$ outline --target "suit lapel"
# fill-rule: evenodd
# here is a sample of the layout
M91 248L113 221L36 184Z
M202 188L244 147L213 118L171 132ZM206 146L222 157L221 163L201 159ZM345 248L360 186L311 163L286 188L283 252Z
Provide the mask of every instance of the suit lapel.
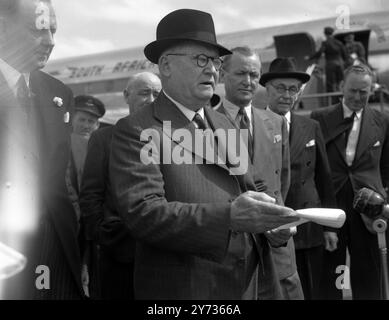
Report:
M253 107L253 134L254 152L253 159L257 159L259 157L255 156L259 154L263 151L261 142L265 139L269 139L272 145L274 142L274 128L272 122L266 113L267 112L260 112ZM262 122L265 125L261 125Z
M328 115L324 120L325 126L326 126L325 131L325 143L327 144L333 141L340 154L342 159L345 161L345 147L346 149L345 141L343 135L344 130L345 132L345 127L343 124L343 112L342 105L338 104Z
M380 130L374 118L369 106L367 106L362 114L362 118L360 130L356 152L355 158L353 163L356 163L356 160L360 158L361 156L371 144L376 142L378 138L377 137L377 132Z
M306 138L309 134L310 133L306 130L308 129L304 121L301 121L301 118L296 116L292 113L291 114L290 137L290 161L291 163L298 159L302 151L304 150L306 142Z

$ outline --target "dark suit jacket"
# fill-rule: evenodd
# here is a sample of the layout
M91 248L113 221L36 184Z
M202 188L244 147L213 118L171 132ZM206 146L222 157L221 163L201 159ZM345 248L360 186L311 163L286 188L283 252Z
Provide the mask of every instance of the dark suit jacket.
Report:
M198 151L189 150L186 141L181 141L167 128L163 129L163 121L169 121L173 130L182 128L187 130L194 136L195 127L164 94L160 94L154 103L135 114L119 121L114 130L110 163L110 176L119 211L137 241L135 261L135 298L143 299L256 299L256 294L251 285L255 285L254 271L258 262L258 253L255 243L256 239L252 235L230 232L230 201L248 188L255 189L249 175L231 175L227 167L221 163L201 164L167 164L163 159L163 154L167 155L178 149L190 160L203 158ZM208 123L213 130L220 128L235 129L222 115L206 107L205 114ZM146 153L152 146L157 164L144 164L140 158L141 149ZM217 144L226 152L226 147L219 139ZM148 135L153 136L154 145L148 143Z
M331 174L324 142L319 123L309 118L291 113L290 136L291 185L285 203L285 205L294 209L299 209L319 207L333 208L337 206L331 179ZM323 244L323 227L314 223L306 223L297 227L298 233L294 236L294 240L296 249L302 249L314 247Z
M85 162L80 197L80 205L86 230L86 239L95 241L108 254L117 261L125 263L133 262L134 258L135 242L127 228L120 217L115 207L111 184L109 180L109 157L110 153L113 127L105 127L94 132L89 141L88 148L88 153Z
M332 173L332 179L336 194L350 178L354 193L364 187L372 189L386 197L389 184L389 117L386 113L382 113L367 106L363 112L360 133L354 161L351 167L348 167L345 160L345 143L340 134L341 126L343 119L343 111L341 103L333 106L313 112L311 117L320 123L326 145L328 157Z
M30 262L26 269L27 275L23 282L21 291L16 294L16 299L22 293L35 291L35 268L39 265L45 265L49 267L51 272L51 290L38 291L37 296L49 298L75 298L83 296L80 277L80 255L77 242L77 233L78 225L72 205L69 200L65 180L65 173L70 153L70 125L64 122L65 112L71 112L73 105L73 96L70 90L59 81L40 71L35 71L30 74L30 88L34 96L32 115L38 127L32 131L26 127L21 127L20 116L14 117L14 112L20 112L20 106L1 74L0 77L1 98L0 117L0 147L3 155L12 155L12 159L4 156L0 157L0 184L3 193L6 182L13 183L17 189L18 176L23 170L27 171L32 168L39 185L38 206L38 218L40 222L37 230L32 233L22 235L21 239L29 245L24 244L19 248L15 248L28 256ZM25 143L33 135L37 136L37 145L32 146ZM61 97L64 103L62 107L58 107L53 101L54 97ZM10 161L15 164L20 165L20 172L16 172L9 167ZM49 248L57 247L63 253L59 255L51 253ZM6 231L3 235L8 240L12 238L12 231ZM9 281L17 281L16 278Z

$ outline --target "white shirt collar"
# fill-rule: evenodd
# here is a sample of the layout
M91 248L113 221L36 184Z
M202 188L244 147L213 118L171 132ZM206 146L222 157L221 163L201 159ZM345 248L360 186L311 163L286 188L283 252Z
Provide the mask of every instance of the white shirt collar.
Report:
M353 111L345 104L345 100L343 99L342 105L343 109L343 114L345 119L346 118L351 117L354 111ZM362 115L363 109L360 110L355 112L356 114L357 119L360 119Z
M196 113L198 113L202 118L204 121L204 108L199 109L197 112L194 111L186 107L172 98L163 90L163 92L169 100L171 100L177 107L185 116L189 121L192 121Z
M19 79L22 74L4 61L0 57L0 70L8 84L8 85L16 96L17 88L17 83ZM25 78L27 86L29 87L29 80L30 74L22 73Z
M226 99L224 99L223 106L228 113L234 121L235 121L238 115L240 108L228 100ZM252 107L251 103L245 107L244 108L249 119L251 124L252 116Z
M289 125L290 123L291 125L291 113L289 110L284 116L286 119Z

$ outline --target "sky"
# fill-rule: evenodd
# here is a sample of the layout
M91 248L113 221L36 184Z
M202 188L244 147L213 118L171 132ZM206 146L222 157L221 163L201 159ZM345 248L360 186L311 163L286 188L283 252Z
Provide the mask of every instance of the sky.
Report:
M56 46L50 59L55 59L108 51L118 49L144 46L148 43L155 40L156 25L166 14L177 9L188 8L202 10L212 14L215 25L216 33L220 34L250 29L319 19L328 17L337 16L347 8L351 14L384 10L389 10L389 1L384 0L255 0L97 0L52 0L57 15L58 29L55 37Z

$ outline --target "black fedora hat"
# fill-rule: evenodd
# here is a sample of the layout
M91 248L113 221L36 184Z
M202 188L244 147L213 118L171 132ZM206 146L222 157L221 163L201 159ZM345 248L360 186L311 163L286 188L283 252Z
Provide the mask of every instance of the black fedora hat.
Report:
M212 46L218 50L220 57L231 53L232 52L217 43L214 25L212 17L210 14L205 12L191 9L179 9L168 14L160 21L157 27L156 40L150 43L145 47L144 52L145 56L153 63L158 63L158 60L161 55L167 48L180 42L188 40Z
M310 75L306 73L297 71L295 62L294 58L289 57L285 58L277 58L272 61L269 68L268 72L263 74L258 82L263 86L265 86L267 82L273 79L278 78L290 78L297 79L304 83L308 82L310 79Z

